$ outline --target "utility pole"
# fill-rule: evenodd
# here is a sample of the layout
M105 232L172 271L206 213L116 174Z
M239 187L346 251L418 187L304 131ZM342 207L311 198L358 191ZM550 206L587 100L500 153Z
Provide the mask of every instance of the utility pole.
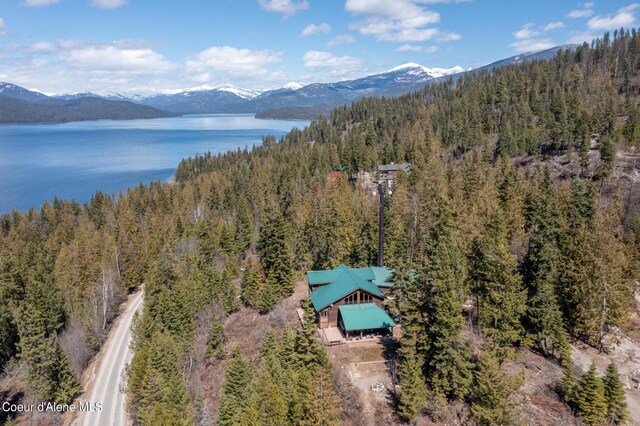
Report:
M384 266L383 258L384 260L384 252L383 254L384 246L384 184L380 183L378 184L379 202L379 230L378 253L378 257L377 261L379 268Z

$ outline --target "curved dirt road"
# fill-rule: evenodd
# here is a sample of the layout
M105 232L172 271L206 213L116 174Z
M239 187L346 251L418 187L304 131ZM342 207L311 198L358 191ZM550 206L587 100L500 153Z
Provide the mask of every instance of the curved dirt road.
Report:
M132 353L129 347L131 340L131 334L130 330L134 313L142 307L143 297L143 290L131 297L127 304L125 309L116 322L99 356L99 364L93 368L92 376L89 380L84 396L80 398L82 403L90 403L93 409L79 414L73 424L88 426L125 426L129 423L125 408L125 395L121 392L122 376L125 366L131 361ZM99 410L96 404L101 404Z

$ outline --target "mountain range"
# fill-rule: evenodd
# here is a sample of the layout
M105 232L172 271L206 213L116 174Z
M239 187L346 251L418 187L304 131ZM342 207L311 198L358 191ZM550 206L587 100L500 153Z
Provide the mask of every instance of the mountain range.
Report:
M8 83L0 83L0 123L21 122L51 122L105 118L119 119L126 118L151 118L184 114L227 113L252 113L261 118L279 118L308 119L317 118L319 114L326 113L336 106L349 103L362 97L375 96L395 97L418 90L428 84L449 78L456 79L468 72L477 72L529 61L551 59L561 50L574 49L576 45L564 45L545 50L522 54L501 60L482 67L466 70L458 66L451 68L428 68L416 63L407 63L381 73L351 80L329 83L315 83L304 85L293 82L278 89L263 91L238 88L227 84L213 87L207 85L185 90L179 90L148 96L113 93L101 94L87 92L49 96Z

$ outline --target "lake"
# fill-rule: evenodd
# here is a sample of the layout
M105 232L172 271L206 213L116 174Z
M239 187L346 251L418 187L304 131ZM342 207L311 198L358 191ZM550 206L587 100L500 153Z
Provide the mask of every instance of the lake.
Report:
M249 115L191 115L181 117L146 120L97 121L39 125L0 125L0 214L17 209L22 211L32 207L39 208L43 202L55 196L80 202L88 201L97 189L109 194L145 183L158 180L165 181L171 179L180 161L184 158L207 152L218 153L261 144L261 137L269 133L279 138L294 127L303 128L308 125L309 121L261 120Z

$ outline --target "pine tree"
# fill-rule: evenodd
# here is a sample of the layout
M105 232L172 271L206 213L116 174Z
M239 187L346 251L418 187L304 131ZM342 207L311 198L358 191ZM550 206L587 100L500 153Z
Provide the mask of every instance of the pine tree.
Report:
M574 365L569 348L567 347L563 352L560 359L560 364L564 372L562 380L558 384L556 389L559 395L568 405L574 409L576 409L577 403L576 404L578 385L574 370Z
M608 178L611 174L614 168L615 164L615 150L616 150L614 142L608 137L602 137L600 145L600 156L602 163L599 171L597 177L600 179L604 179Z
M219 401L219 407L217 424L221 426L232 426L238 424L238 420L241 415L243 410L247 403L247 399L252 390L251 385L253 370L251 366L242 356L238 347L235 347L232 352L232 357L228 364L223 385L222 394Z
M225 350L226 338L223 324L219 320L215 319L212 322L210 329L207 336L207 347L205 357L214 361L215 362L225 357Z
M75 372L71 368L68 358L60 345L56 341L53 369L53 375L52 379L55 384L55 389L52 396L52 401L59 404L65 404L70 403L73 398L81 389L80 384Z
M293 272L293 257L290 251L288 234L289 228L282 215L276 214L272 214L265 222L260 232L260 238L258 246L258 251L260 255L260 260L267 276L279 289L279 295L288 296L292 294L294 289Z
M54 369L56 365L55 353L56 337L47 333L44 316L31 303L23 303L18 310L17 322L20 339L19 344L19 356L25 362L27 383L36 398L45 400L50 398L55 390Z
M489 352L485 352L478 361L474 379L471 412L479 425L484 426L519 424L517 417L516 405L513 400L514 393L518 390L522 383L521 378L516 376L512 377L505 374L501 369L500 363L495 355Z
M603 378L604 390L604 394L607 405L607 420L614 424L624 424L627 422L629 415L627 408L626 395L615 364L612 361L608 366Z
M558 271L561 255L559 250L560 226L559 220L560 214L555 198L552 180L548 168L546 168L536 191L527 196L527 227L532 230L529 240L529 247L522 266L524 283L528 290L528 299L526 315L526 322L530 331L536 335L536 344L546 357L553 353L558 354L568 348L568 344L563 324L562 317L555 291L558 279Z
M176 425L186 425L192 423L190 396L185 384L183 376L177 359L177 344L170 334L156 331L148 343L146 371L141 384L138 420L143 424L161 424L163 416L167 416L174 421Z
M341 424L340 415L340 398L334 393L330 372L324 368L318 368L312 378L309 387L304 404L305 408L303 417L299 424L302 426L333 426Z
M288 410L287 403L279 386L274 377L267 371L263 369L259 374L254 386L254 397L252 402L255 408L260 415L260 424L266 426L277 426L286 424L287 414Z
M256 308L259 304L260 296L260 292L263 285L262 278L257 264L250 262L248 265L241 281L241 287L242 291L241 296L245 305Z
M464 319L462 313L462 303L466 273L465 259L456 244L451 215L445 200L440 201L438 222L434 226L431 233L431 240L428 251L428 262L425 275L426 275L428 292L426 310L428 326L429 348L425 358L426 362L426 375L428 383L437 394L450 398L464 398L467 394L472 381L471 362L470 364L471 353L467 342L463 341L460 335L464 326Z
M302 326L298 331L295 341L295 353L299 364L312 371L319 367L329 368L330 364L325 350L318 340L317 327L314 309L309 299L305 299L301 301L301 305L304 311L304 317Z
M499 346L504 347L520 344L524 338L524 331L521 320L526 308L526 293L522 287L521 278L516 269L516 258L509 250L504 224L501 213L497 211L492 213L486 224L479 239L474 242L472 249L470 271L470 279L472 287L478 298L479 321L483 332L493 339Z
M261 314L265 314L271 311L276 305L279 299L280 295L280 291L279 287L273 278L267 278L266 282L262 289L260 293L260 298L258 302L258 309Z
M423 408L425 404L427 395L427 391L422 370L423 363L420 359L416 351L416 343L415 338L403 335L400 350L400 366L399 373L401 389L397 411L400 417L407 421L412 421Z
M577 410L586 425L598 425L604 423L607 417L607 403L604 392L604 386L602 380L597 376L595 363L592 363L589 369L582 378L578 387L576 397L576 402Z

